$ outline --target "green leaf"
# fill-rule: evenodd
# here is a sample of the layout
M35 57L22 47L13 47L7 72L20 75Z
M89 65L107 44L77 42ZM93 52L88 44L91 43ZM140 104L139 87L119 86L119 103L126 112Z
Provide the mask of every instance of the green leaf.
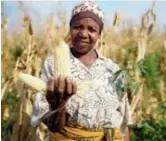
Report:
M118 78L118 77L123 70L124 72L124 69L121 69L117 71L113 74L113 80L112 78L113 82Z

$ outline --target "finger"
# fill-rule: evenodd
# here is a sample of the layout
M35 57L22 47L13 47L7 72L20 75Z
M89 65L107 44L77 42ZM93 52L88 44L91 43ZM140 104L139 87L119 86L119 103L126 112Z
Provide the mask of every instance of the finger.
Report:
M72 82L71 78L67 77L66 80L66 93L70 95L72 94Z
M66 85L65 78L63 76L59 76L58 81L58 86L57 91L62 94L64 94L65 89Z
M73 79L72 82L72 94L76 94L77 90L77 85L75 81Z
M52 78L48 81L47 86L47 93L46 98L50 103L51 100L54 96L54 79Z
M54 79L52 78L50 79L49 80L47 84L47 89L50 91L54 92Z
M58 83L59 79L58 81L59 77L55 77L54 82L54 88L56 92L59 86L59 81Z

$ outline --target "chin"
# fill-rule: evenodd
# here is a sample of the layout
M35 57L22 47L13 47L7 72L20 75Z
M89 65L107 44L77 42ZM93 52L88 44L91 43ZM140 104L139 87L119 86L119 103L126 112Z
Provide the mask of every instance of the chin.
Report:
M89 48L85 47L80 46L82 47L78 46L80 47L74 47L73 49L76 53L81 54L85 54L89 52L90 51Z
M76 52L80 54L85 54L89 52L89 50L81 48L82 49L75 49Z
M75 44L74 47L73 47L76 52L81 53L86 53L91 50L89 46L88 47L86 43L86 45L84 44Z

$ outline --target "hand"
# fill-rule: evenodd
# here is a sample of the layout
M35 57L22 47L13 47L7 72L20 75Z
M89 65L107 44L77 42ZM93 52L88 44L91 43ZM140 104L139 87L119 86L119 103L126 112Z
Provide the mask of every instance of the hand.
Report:
M76 93L77 89L76 82L71 79L73 78L67 77L59 76L55 78L51 78L48 82L48 89L46 97L48 102L49 102L52 109L53 110L58 109L61 104L68 99L71 95ZM52 125L50 127L51 131L55 132L59 131L64 127L66 118L66 111L64 107L62 110L52 115L50 118L52 122Z
M68 77L59 76L55 78L51 78L48 82L48 90L47 95L46 97L49 103L53 102L54 103L60 103L65 100L73 94L75 94L77 90L76 82L69 77ZM54 98L57 97L59 98Z

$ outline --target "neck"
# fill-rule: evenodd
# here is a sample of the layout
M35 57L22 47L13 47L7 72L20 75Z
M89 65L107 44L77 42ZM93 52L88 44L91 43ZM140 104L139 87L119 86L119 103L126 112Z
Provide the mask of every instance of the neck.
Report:
M97 54L94 48L85 54L79 54L77 53L73 50L72 49L72 54L83 63L86 67L90 68L94 62L95 62L97 58Z

